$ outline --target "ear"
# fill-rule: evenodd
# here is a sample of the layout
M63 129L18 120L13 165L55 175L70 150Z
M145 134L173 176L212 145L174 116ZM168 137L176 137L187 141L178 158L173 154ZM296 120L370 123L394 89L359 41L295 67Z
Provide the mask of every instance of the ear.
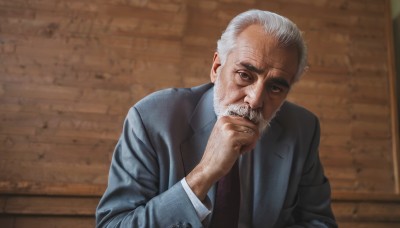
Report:
M213 62L210 74L210 78L212 83L214 83L216 80L218 74L217 72L222 69L218 69L221 67L221 63L219 57L218 52L215 52L213 58Z

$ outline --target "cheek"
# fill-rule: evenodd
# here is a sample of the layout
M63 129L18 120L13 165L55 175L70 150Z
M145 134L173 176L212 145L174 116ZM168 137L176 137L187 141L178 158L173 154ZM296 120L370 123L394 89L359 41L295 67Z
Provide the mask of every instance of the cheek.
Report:
M246 94L244 89L243 88L233 87L226 91L229 91L229 95L231 102L232 103L236 103L243 104L245 99Z
M223 105L236 104L242 104L244 101L244 97L240 91L236 91L232 89L227 89L225 94L224 95L222 102L225 104Z
M244 102L245 94L245 93L244 89L239 87L232 83L227 82L224 87L221 88L220 91L221 103L222 101L223 105L236 104L240 104Z

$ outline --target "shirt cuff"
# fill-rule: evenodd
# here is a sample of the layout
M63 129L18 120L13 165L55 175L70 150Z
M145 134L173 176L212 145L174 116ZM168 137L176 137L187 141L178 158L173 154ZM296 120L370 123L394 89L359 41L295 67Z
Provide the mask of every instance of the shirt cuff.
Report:
M191 202L195 209L197 215L201 222L202 221L211 213L210 207L211 209L211 201L207 195L206 197L204 205L200 200L194 193L187 183L184 177L181 181L182 186L189 198Z

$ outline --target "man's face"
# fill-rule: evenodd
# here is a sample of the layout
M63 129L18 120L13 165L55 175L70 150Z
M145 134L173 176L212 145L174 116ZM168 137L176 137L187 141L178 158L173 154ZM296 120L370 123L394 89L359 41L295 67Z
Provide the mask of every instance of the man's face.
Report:
M289 47L283 48L278 46L278 42L273 38L266 35L262 27L258 25L251 25L239 34L236 46L227 57L225 64L222 66L217 52L215 55L211 73L211 81L215 83L214 94L214 107L218 116L225 115L237 115L245 117L258 125L260 130L263 130L274 116L286 98L298 68L298 50L294 47Z

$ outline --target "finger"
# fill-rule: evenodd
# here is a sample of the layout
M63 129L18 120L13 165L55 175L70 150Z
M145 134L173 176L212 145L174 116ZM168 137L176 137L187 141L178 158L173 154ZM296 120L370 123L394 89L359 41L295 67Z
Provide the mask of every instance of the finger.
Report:
M250 129L253 131L258 131L258 126L249 120L243 117L233 116L225 116L224 120L235 125L237 125L249 128L247 129L241 130L239 131L245 131L245 133L252 133L252 132L248 130L249 129Z
M242 133L247 134L251 136L255 134L255 131L251 128L243 126L237 125L236 124L237 131Z
M246 137L254 135L256 132L253 128L246 126L241 125L233 123L226 123L225 126L224 131L231 131L235 133L245 134L248 136Z
M257 141L259 137L258 135L258 131L254 131L254 130L249 128L245 128L242 126L236 126L237 129L241 129L236 131L237 133L237 135L235 140L240 146L240 150L239 148L240 153L246 152L252 150L256 145Z
M254 130L250 128L247 128L243 131L242 132L250 135L254 135L255 133L255 131Z

